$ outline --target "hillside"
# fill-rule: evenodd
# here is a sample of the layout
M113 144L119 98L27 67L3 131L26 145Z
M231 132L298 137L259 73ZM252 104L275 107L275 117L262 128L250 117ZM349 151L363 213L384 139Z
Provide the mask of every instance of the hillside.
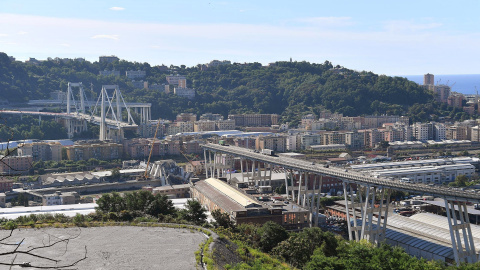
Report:
M403 78L385 76L363 71L359 72L338 66L334 69L330 62L319 64L304 62L276 62L274 66L265 67L258 63L224 65L202 71L199 67L170 67L171 71L163 71L146 63L129 62L123 60L112 63L84 62L70 61L65 63L53 60L41 62L37 64L18 62L11 62L6 54L0 52L0 90L2 97L10 102L24 102L30 99L48 98L51 91L58 90L66 90L68 82L82 82L87 86L89 99L94 99L103 84L119 84L125 98L131 101L152 102L152 118L173 119L179 112L190 112L201 114L206 112L219 113L225 116L231 113L277 113L283 116L283 121L298 121L299 115L308 112L318 113L323 108L349 116L368 114L403 114L408 112L408 108L416 103L423 104L431 101L432 95L415 83ZM187 76L187 86L197 90L197 95L194 101L153 90L135 89L132 84L124 75L127 70L146 70L146 80L149 84L166 82L165 76L174 73ZM121 77L107 76L99 76L99 70L120 70Z

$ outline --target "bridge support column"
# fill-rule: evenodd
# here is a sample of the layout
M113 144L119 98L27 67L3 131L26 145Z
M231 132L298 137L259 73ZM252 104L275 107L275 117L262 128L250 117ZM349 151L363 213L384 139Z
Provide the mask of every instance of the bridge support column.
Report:
M303 174L302 172L299 172L299 178L298 193L297 204L300 205L301 195L302 197L301 192L302 180Z
M209 178L208 169L207 151L204 147L204 157L205 163L204 161L205 173L205 174L207 180Z
M478 261L478 258L476 254L474 241L471 229L470 224L466 202L462 202L449 200L445 197L445 205L451 238L455 261L459 265L463 262L470 263L474 263ZM460 230L462 231L464 248L460 234ZM457 218L455 206L457 206L458 214L458 221Z
M356 202L353 195L352 184L344 181L343 183L344 195L346 207L346 216L349 238L351 240L359 241L362 239L366 239L370 242L378 245L385 237L388 214L388 208L390 201L390 191L383 187L369 186L365 186L365 202L363 202L362 194L357 194L358 201ZM376 196L380 194L380 201L378 205L376 205ZM361 225L358 224L357 218L361 218ZM358 208L360 208L360 216L357 216ZM376 215L376 220L374 219L374 215Z

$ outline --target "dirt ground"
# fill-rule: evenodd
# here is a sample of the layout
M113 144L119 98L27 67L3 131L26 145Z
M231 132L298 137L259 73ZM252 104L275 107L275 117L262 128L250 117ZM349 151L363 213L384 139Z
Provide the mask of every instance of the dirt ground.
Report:
M3 242L18 243L25 238L19 249L24 251L30 247L47 245L59 239L77 237L69 241L67 250L64 244L58 244L54 246L37 250L32 253L61 260L60 265L69 264L83 257L87 248L87 259L68 269L85 269L94 270L113 269L117 270L124 269L196 269L196 264L194 252L199 249L199 244L206 240L206 236L200 232L181 229L154 227L118 227L70 228L23 229L14 231L13 236ZM15 260L16 263L29 262L41 266L53 265L48 261L20 254ZM0 256L0 262L12 262L13 255ZM12 249L12 246L0 246L0 253ZM0 239L7 235L10 231L0 231ZM14 267L11 269L35 269L28 267ZM0 269L8 269L8 267L0 265Z

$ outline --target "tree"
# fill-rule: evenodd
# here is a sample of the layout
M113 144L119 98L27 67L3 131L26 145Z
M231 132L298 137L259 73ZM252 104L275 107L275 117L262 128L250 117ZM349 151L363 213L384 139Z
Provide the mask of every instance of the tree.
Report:
M206 213L206 209L196 200L188 200L186 205L186 209L184 211L180 212L180 217L187 221L191 222L197 225L201 225L201 224L205 223L207 217Z
M316 248L320 247L323 253L327 256L336 256L337 240L333 234L329 232L324 232L318 227L313 228L308 228L296 234L291 235L288 239L282 242L272 250L272 254L282 258L295 267L300 268L304 266L309 261L311 256Z
M120 180L121 176L120 170L117 168L115 168L111 170L111 174L109 178L114 181L116 181Z
M288 238L288 234L284 227L272 221L269 221L262 225L262 226L257 232L260 236L259 245L260 249L264 252L269 252L281 242Z
M215 210L210 213L215 220L214 225L216 227L220 226L224 228L233 228L234 226L234 224L230 217L228 213L223 213L218 209Z
M455 179L455 181L450 183L449 182L449 186L456 187L464 187L468 185L469 180L467 176L465 175L458 175Z

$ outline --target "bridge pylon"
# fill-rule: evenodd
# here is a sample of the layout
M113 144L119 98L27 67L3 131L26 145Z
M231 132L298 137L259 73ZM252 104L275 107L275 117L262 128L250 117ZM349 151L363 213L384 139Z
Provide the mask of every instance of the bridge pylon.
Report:
M478 257L476 253L475 246L471 229L467 206L465 201L456 201L450 200L445 197L445 208L451 237L452 245L455 260L458 266L463 262L470 263L474 263L478 261ZM458 214L458 220L457 217L457 212Z
M357 192L357 196L355 199L353 192L352 183L343 180L343 184L346 212L346 219L348 230L349 239L352 240L359 241L365 239L374 244L380 244L385 238L389 204L390 204L390 189L380 186L367 185L363 187L365 194L365 199L361 193L362 192ZM379 196L379 202L377 203L377 196Z
M135 123L131 115L130 109L126 104L121 93L118 85L103 85L100 95L97 101L97 104L92 112L92 116L96 113L98 104L100 101L100 131L99 138L101 141L108 140L119 141L123 140L123 130L121 126L122 120L122 107L125 107L127 112L127 120L129 124ZM109 120L113 120L114 122L115 128L109 127L107 124L107 117L110 116ZM110 96L108 92L113 90Z

